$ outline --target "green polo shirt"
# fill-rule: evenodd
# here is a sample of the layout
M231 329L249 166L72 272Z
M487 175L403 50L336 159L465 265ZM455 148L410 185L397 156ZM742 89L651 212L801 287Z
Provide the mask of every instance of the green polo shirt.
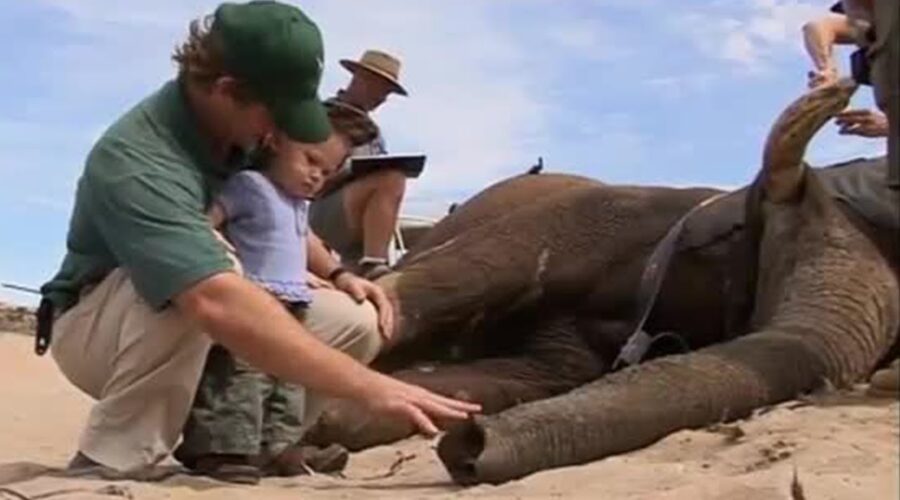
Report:
M42 292L60 311L69 308L77 301L79 291L87 284L98 282L115 268L122 267L127 271L139 295L153 308L162 308L177 294L204 278L232 268L223 246L213 234L205 213L213 193L232 169L212 161L208 148L199 135L198 129L179 84L171 81L125 114L105 132L89 153L83 174L79 181L67 239L67 251L58 274L42 287Z

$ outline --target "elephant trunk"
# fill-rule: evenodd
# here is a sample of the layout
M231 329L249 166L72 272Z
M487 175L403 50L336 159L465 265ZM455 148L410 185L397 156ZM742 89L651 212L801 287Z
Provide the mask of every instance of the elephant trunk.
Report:
M515 408L496 416L476 418L444 435L437 451L452 477L459 483L501 482L543 469L581 463L646 446L674 431L744 417L756 408L777 403L821 386L826 379L841 385L864 377L890 347L900 322L900 290L891 268L872 243L833 205L813 173L798 160L794 166L766 164L756 183L767 201L758 212L763 219L759 245L759 265L753 321L756 333L689 354L662 358L615 373L568 394ZM820 109L810 105L806 95L788 109L795 113L816 115L810 120L784 113L775 126L784 133L808 138L814 133L794 123L816 128L824 124ZM783 163L793 153L768 148L767 160ZM840 109L835 103L843 94L832 94L818 103L832 113ZM792 143L801 150L806 146L784 138L782 144ZM770 137L769 146L780 140Z
M829 267L822 272L837 272L846 285L835 288L837 279L799 291L806 297L785 297L780 311L764 330L690 354L662 358L613 374L562 396L524 405L492 417L478 417L447 433L437 451L454 480L462 484L499 483L547 468L577 464L646 446L677 430L745 417L756 408L784 401L818 387L827 379L839 384L856 380L865 375L892 343L892 335L899 325L897 306L900 297L887 265L873 253L872 262L843 260L844 268Z
M803 95L783 111L771 128L764 147L762 172L767 198L775 202L785 202L791 194L796 192L796 186L800 179L806 147L819 128L839 111L845 108L856 89L856 84L850 79L843 79L831 85L820 87Z

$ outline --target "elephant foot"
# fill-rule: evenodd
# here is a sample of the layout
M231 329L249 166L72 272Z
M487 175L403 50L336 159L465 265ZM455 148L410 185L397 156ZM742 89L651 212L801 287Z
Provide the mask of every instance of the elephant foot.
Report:
M872 375L867 393L870 396L884 398L896 398L900 397L900 357L887 367L877 371Z

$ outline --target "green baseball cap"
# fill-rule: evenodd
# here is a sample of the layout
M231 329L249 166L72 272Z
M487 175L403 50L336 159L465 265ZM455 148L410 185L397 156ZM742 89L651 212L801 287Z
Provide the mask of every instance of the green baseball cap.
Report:
M296 7L269 0L259 0L246 3L224 3L215 10L211 33L222 42L225 68L230 74L246 83L248 87L268 108L277 127L295 141L313 143L324 142L332 132L327 113L318 95L323 67L323 42L318 26Z

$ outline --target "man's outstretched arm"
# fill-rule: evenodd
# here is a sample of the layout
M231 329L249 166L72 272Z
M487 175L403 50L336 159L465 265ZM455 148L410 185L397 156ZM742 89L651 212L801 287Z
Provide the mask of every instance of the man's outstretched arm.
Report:
M425 434L432 435L438 432L434 420L465 419L469 413L481 411L478 405L447 398L371 370L343 353L324 344L311 334L282 307L273 297L235 273L223 272L202 280L177 296L174 301L179 310L209 334L212 339L262 371L327 395L355 400L378 412L410 420Z

